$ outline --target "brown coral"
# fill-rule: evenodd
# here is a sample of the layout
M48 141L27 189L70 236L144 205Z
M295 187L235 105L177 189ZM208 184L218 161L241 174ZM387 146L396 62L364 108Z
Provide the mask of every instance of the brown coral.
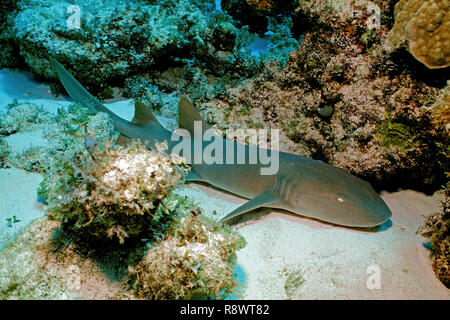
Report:
M450 21L449 17L450 3L448 0L402 0L396 5L395 12L395 24L389 35L389 40L394 46L398 47L408 42L410 51L415 58L431 69L448 67L450 64Z

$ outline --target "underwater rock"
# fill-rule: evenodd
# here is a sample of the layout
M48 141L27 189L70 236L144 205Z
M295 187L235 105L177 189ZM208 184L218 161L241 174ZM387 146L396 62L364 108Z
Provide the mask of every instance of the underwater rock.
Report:
M111 140L113 133L109 117L103 113L95 114L77 104L72 104L68 110L60 108L56 115L50 116L38 123L32 112L27 112L34 124L45 128L45 135L51 142L34 154L47 158L50 165L38 191L42 201L46 201L48 216L34 222L18 236L16 240L0 252L0 299L120 299L151 298L151 294L145 294L138 290L139 297L134 296L125 280L129 279L128 267L137 265L150 247L163 247L166 239L172 238L184 244L191 241L205 247L207 255L192 256L189 266L184 262L176 275L185 277L202 286L184 294L204 294L216 298L222 298L234 290L236 282L233 278L233 272L236 261L236 251L246 243L239 234L214 222L196 216L202 213L184 197L169 194L181 182L186 172L181 158L164 155L164 145L158 145L158 152L152 152L137 142L133 142L127 147L112 147ZM8 145L0 138L0 156L6 155L7 164L23 165L28 162L18 157L11 159ZM147 290L159 290L158 281L171 281L169 277L143 284ZM157 265L159 274L164 274L167 265ZM160 292L160 298L169 298L171 291ZM24 104L23 110L33 111L33 105ZM214 262L205 270L201 263ZM205 290L201 284L209 276Z
M9 67L16 67L20 65L21 59L19 53L19 49L17 44L13 35L12 28L14 21L14 17L17 12L17 0L4 0L0 2L0 68Z
M332 115L333 111L333 107L329 105L325 105L323 106L319 106L317 109L318 114L326 118L328 118Z
M74 152L87 149L80 143L90 134L94 135L100 144L112 138L113 128L107 115L100 113L93 115L86 109L76 104L72 105L68 111L63 108L58 109L56 116L42 107L31 103L14 103L9 105L6 115L0 118L0 136L6 136L5 140L12 142L10 153L3 152L3 156L8 158L8 163L16 167L32 172L47 173L54 164L55 158L69 156Z
M37 126L42 123L50 121L51 117L50 113L41 106L36 105L31 103L14 103L9 105L7 113L0 118L0 135L7 136L14 133L19 132L30 132L36 130Z
M103 84L116 82L139 69L145 70L154 65L155 59L180 49L186 41L179 32L173 19L164 12L157 6L142 5L135 2L117 1L112 4L99 1L80 2L75 3L80 8L79 27L69 25L71 15L68 10L69 5L55 0L44 4L40 1L29 1L20 3L20 10L15 18L14 25L15 35L20 46L21 54L30 68L38 75L50 79L55 77L48 63L48 56L52 55L63 61L70 63L73 72L85 83L97 89Z
M49 66L48 56L52 55L65 64L68 69L92 92L101 92L110 86L120 85L128 78L134 75L143 75L179 64L184 59L189 59L209 72L221 75L228 73L252 73L258 69L258 61L241 52L239 44L246 34L233 26L231 17L221 12L213 12L213 4L207 1L167 0L156 2L127 1L123 0L106 3L100 0L77 1L73 4L79 7L79 26L71 24L72 18L77 19L76 12L71 14L68 10L69 4L54 0L48 1L44 4L39 0L20 1L19 12L10 16L14 18L13 33L14 41L20 46L20 53L31 70L39 76L49 79L57 78ZM229 53L225 59L219 55L222 50Z
M450 134L450 80L449 80L446 87L443 88L439 97L435 102L430 108L432 112L433 116L433 122L437 128L442 128Z
M236 38L237 29L229 22L221 23L214 27L213 34L213 39L214 37L213 43L214 47L222 51L232 52L236 44Z
M14 152L9 155L9 162L14 166L25 170L31 172L43 173L48 172L50 168L52 163L52 159L46 154L47 148L42 146L32 146L22 151Z
M0 150L1 157L0 166L4 165L7 166L11 165L32 172L47 172L51 163L51 158L46 155L47 148L42 145L46 145L46 140L42 138L43 131L42 129L46 124L55 122L54 116L47 111L41 106L30 103L13 103L8 106L6 115L0 116L0 137L6 137L3 141ZM7 140L11 143L11 148L5 149Z
M0 169L5 168L10 168L9 157L11 151L9 146L7 142L3 139L0 138Z
M389 34L389 41L396 47L407 45L413 56L429 68L444 68L450 66L450 8L448 1L436 0L401 0L396 4L395 11L395 23L393 28Z
M158 237L171 217L164 208L160 208L160 204L183 179L185 172L181 164L182 160L174 156L170 157L150 150L136 142L132 142L128 147L120 147L114 148L107 144L99 147L90 154L79 152L62 164L64 169L54 168L52 172L44 178L40 193L48 203L48 211L54 219L62 221L63 228L72 232L88 242L116 238L120 243L124 243L125 238L145 237L150 238Z
M9 12L7 16L12 25L6 33L19 52L18 58L39 77L53 80L58 79L49 66L48 57L53 56L63 63L88 90L102 98L109 96L113 87L121 87L115 92L130 98L139 99L161 115L173 117L173 111L160 109L172 103L175 98L188 93L194 101L213 99L223 94L226 90L258 74L268 60L277 60L284 64L290 52L297 48L299 39L295 39L291 31L293 22L290 16L264 16L265 23L272 35L267 40L267 46L261 55L255 55L251 46L256 35L250 32L248 27L240 25L227 13L214 9L213 1L173 0L151 1L134 1L119 0L112 3L105 3L100 0L76 1L72 5L79 9L79 27L73 24L77 18L78 11L69 10L69 4L53 0L43 3L37 0L20 1L18 10ZM62 89L58 83L52 87L57 92ZM156 105L151 104L156 99Z
M160 242L152 246L138 265L129 268L131 281L138 297L158 300L165 299L222 299L228 297L234 292L237 282L233 277L234 267L236 263L236 251L245 246L245 240L228 226L220 226L196 214L191 213L181 219L180 223Z
M0 299L82 299L86 300L99 299L137 299L148 298L169 299L175 296L182 298L224 298L236 290L236 280L232 277L236 261L236 251L245 246L245 240L229 227L224 227L196 215L200 211L194 211L192 203L181 197L172 196L165 199L166 208L176 218L167 229L168 233L153 241L140 241L122 245L111 243L107 246L88 246L61 228L61 222L44 217L34 221L10 244L0 251ZM147 262L149 257L156 258ZM176 243L178 246L166 246ZM166 264L168 260L174 264ZM178 282L184 278L186 282Z
M35 300L52 299L56 300L79 299L91 300L96 299L133 299L133 293L127 290L126 285L112 279L105 271L105 266L89 256L81 255L75 244L67 243L62 243L58 237L60 224L56 221L49 220L46 216L34 221L22 232L16 237L15 241L0 251L0 300ZM113 265L120 265L121 261L109 261Z

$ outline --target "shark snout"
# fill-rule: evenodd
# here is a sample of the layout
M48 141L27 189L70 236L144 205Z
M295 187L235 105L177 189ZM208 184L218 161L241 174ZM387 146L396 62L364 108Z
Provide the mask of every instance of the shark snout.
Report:
M381 224L385 222L392 217L392 213L390 209L381 197L379 197L379 200L377 204L377 208L376 213L377 219L379 222L379 224Z
M392 212L384 201L379 195L374 192L376 194L370 198L372 199L370 206L366 209L365 220L365 227L374 227L382 224L392 217Z

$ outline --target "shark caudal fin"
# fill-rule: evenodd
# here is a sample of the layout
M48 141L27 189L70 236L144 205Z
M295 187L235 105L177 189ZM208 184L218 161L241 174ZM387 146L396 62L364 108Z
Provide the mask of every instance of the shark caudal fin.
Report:
M87 108L93 108L97 111L107 113L111 118L114 124L115 129L122 133L128 132L129 122L119 117L107 108L97 99L86 90L56 59L52 57L49 58L51 67L57 74L60 81L72 99Z
M86 90L55 58L51 57L49 59L51 67L58 75L60 81L70 96L73 100L88 108L92 107L99 111L105 112L109 113L110 111L97 99Z
M195 134L194 133L194 122L199 120L202 124L202 131L204 132L211 128L202 118L187 96L183 96L180 100L178 106L178 123L179 127L188 130L191 135Z
M114 124L115 129L121 133L116 142L119 144L126 144L130 142L130 137L137 137L135 128L133 128L133 124L151 130L155 130L154 135L156 140L160 139L162 142L165 138L167 140L168 131L162 127L153 114L142 102L135 102L135 114L132 123L119 117L107 108L97 99L86 90L54 57L49 57L50 63L53 70L57 73L60 80L72 99L77 102L88 108L93 107L98 111L107 113L111 118Z

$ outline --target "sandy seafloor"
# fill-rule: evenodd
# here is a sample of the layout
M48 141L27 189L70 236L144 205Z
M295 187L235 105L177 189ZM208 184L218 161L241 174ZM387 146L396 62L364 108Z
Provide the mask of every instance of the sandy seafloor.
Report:
M268 209L261 209L245 216L235 226L247 241L247 246L238 252L238 264L236 270L242 285L242 298L249 299L450 299L450 291L436 278L432 269L426 239L416 234L416 229L423 224L423 216L438 210L442 196L438 191L432 197L409 189L392 193L382 193L383 198L393 212L393 218L376 230L358 230L335 226L285 212ZM0 250L31 222L45 214L36 197L36 190L43 176L14 168L0 170ZM43 106L54 113L58 106L67 106L71 102L63 97L54 98L51 94L48 85L36 82L30 73L1 69L0 74L0 113L16 98L21 102L30 102ZM205 185L188 184L176 192L191 197L207 216L219 219L240 205L246 200ZM39 131L12 135L5 139L14 151L45 143ZM124 118L132 119L134 101L124 100L105 104ZM303 275L304 283L293 291L285 291L286 276L293 272ZM368 289L367 282L370 276L367 270L379 270L380 289ZM20 220L12 228L6 226L6 219L13 216ZM166 119L165 124L171 126L174 120Z

